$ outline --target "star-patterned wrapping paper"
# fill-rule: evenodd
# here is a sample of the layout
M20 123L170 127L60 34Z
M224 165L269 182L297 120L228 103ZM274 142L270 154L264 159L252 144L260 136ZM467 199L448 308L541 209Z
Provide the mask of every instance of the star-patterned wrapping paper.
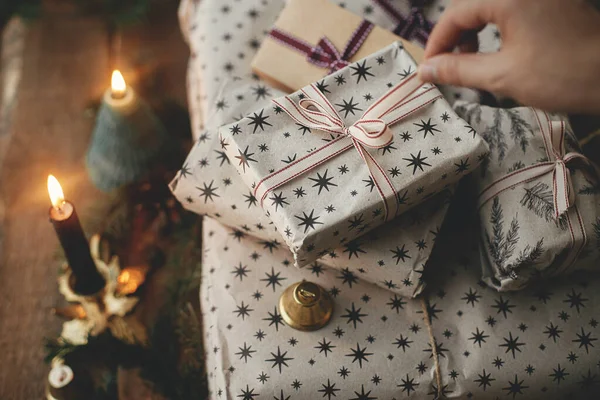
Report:
M461 229L443 231L440 251L436 250L426 274L428 286L427 294L433 334L437 344L442 381L440 392L450 399L533 399L555 400L596 398L600 385L600 314L600 281L597 276L581 273L544 282L522 291L498 293L481 280L481 269L475 229L457 234Z
M307 266L318 276L323 264L339 269L351 280L360 275L366 280L408 297L413 297L422 291L424 285L420 277L433 247L452 195L452 190L448 189L426 201L388 224L377 228L362 239L350 241L330 252L320 260ZM170 184L171 190L186 209L201 215L207 215L233 228L232 235L239 237L249 236L262 246L280 246L284 241L221 149L218 136L214 130L205 130L201 134L181 168ZM241 118L252 106L269 104L271 96L278 96L282 93L256 82L236 79L223 83L218 102L211 106L211 122L224 123Z
M284 248L267 250L245 237L238 241L230 235L230 230L209 219L205 219L203 234L204 257L201 296L207 369L211 399L287 400L296 399L360 399L425 398L434 391L434 361L423 317L423 308L421 300L412 300L360 280L346 280L336 271L324 268L317 281L332 295L334 305L332 320L323 328L313 332L303 332L292 329L284 323L277 307L279 297L288 286L296 282L315 277L307 270L294 268L292 254Z
M322 329L312 332L295 331L284 324L276 307L279 297L288 286L303 279L316 281L308 270L291 267L292 254L284 249L266 250L247 238L235 239L227 228L210 219L205 219L203 274L201 291L207 370L211 399L313 399L317 398L362 400L403 399L435 399L438 392L451 399L591 399L600 386L599 316L600 282L595 276L576 276L547 282L531 291L498 293L481 281L477 247L471 223L465 218L460 225L443 233L426 276L428 287L424 298L408 299L359 279L352 282L326 267L321 273L319 283L332 294L335 305L332 320ZM431 342L438 353L440 385L437 377ZM423 314L431 318L431 337L423 318Z
M479 210L481 228L480 241L484 281L500 290L518 290L535 281L580 270L600 271L600 185L595 174L587 169L578 159L566 163L574 191L574 206L558 219L554 217L555 206L553 193L554 177L552 168L545 174L489 197ZM539 123L534 110L530 108L499 109L471 104L457 103L456 109L490 145L490 155L473 175L478 191L482 191L493 183L510 175L525 171L538 164L549 161ZM548 115L554 121L563 121L566 129L565 138L566 153L580 151L566 119ZM578 233L580 225L586 233L572 239L572 231ZM579 257L569 262L570 252Z
M256 196L296 257L296 266L305 265L382 224L385 217L383 201L377 189L382 182L376 182L364 161L355 149L350 149L331 158L262 196ZM461 119L457 116L443 98L439 98L389 126L394 140L378 150L366 150L378 163L395 189L394 200L399 206L398 215L419 204L439 191L451 186L477 166L487 147L481 138ZM223 149L251 190L273 172L294 167L296 160L301 161L314 150L318 155L325 144L337 140L337 136L296 123L279 105L288 100L281 98L274 100L273 106L258 109L239 121L219 128ZM416 64L397 42L328 76L315 84L316 90L330 101L347 127L360 119L366 109L374 103L392 87L405 79L409 80ZM301 89L287 98L296 103L306 94ZM416 93L434 93L437 89L425 84Z

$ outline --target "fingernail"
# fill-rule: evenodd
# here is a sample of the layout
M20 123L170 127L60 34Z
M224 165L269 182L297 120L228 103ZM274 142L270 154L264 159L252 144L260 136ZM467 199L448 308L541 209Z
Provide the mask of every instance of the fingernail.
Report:
M434 81L435 81L437 77L437 73L435 65L425 62L419 66L418 73L419 76L421 80L429 82Z

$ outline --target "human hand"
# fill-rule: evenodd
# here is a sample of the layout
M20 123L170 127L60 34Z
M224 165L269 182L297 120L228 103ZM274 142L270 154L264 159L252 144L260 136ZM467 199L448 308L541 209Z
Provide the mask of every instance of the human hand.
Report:
M585 0L454 0L441 17L431 34L425 50L425 60L419 68L419 77L425 81L477 88L513 98L523 104L551 111L563 111L600 113L600 12ZM496 53L477 53L477 32L490 22L496 24L502 37L502 49ZM452 52L458 46L460 53Z

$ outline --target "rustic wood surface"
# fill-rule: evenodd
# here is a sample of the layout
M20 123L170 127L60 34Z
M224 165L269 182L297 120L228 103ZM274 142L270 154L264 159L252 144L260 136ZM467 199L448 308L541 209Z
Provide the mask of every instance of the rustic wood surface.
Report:
M86 175L84 159L93 123L85 111L94 101L98 100L108 85L112 61L108 26L99 18L79 16L66 2L46 1L44 17L32 23L26 35L21 83L18 92L18 100L10 130L12 137L7 149L4 164L0 169L0 194L5 203L4 239L0 243L0 339L0 400L39 399L43 397L45 377L49 369L43 362L43 337L56 337L60 330L60 321L50 313L51 308L61 302L56 283L58 265L53 259L59 245L47 216L49 201L46 189L46 178L50 172L58 177L68 198L81 210L105 196L92 186ZM185 72L188 54L177 25L175 3L156 13L159 17L122 32L122 46L117 60L133 87L153 77L153 86L158 81L165 97L185 105Z

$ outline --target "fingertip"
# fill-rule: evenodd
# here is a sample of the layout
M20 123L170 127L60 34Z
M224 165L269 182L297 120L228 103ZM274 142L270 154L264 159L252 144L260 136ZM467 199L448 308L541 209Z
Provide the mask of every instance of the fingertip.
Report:
M434 65L430 63L426 60L425 62L420 65L417 72L420 79L425 82L435 82L435 81L437 77L437 71L435 65Z

